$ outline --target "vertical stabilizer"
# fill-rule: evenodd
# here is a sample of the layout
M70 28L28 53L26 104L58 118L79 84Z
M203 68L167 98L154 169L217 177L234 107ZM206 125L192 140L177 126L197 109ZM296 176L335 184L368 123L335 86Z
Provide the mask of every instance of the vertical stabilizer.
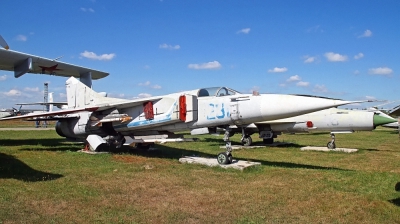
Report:
M67 98L68 108L82 108L95 106L101 104L108 104L126 101L127 100L114 98L105 97L104 94L100 94L96 92L89 87L73 77L70 77L66 82L66 86Z
M67 98L68 108L82 108L86 107L93 106L94 100L95 96L96 97L97 93L90 88L75 78L74 77L70 77L66 82L66 86Z

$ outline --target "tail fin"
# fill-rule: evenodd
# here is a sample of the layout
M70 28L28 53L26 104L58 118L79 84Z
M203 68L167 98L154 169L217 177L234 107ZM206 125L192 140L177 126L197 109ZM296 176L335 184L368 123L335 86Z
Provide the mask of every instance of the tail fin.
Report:
M98 94L89 87L84 84L75 78L74 77L70 77L66 82L66 86L67 98L68 108L83 108L87 107L94 106L95 102L95 99L99 97Z
M103 104L113 103L126 100L121 99L105 97L103 93L98 93L93 90L89 87L73 77L70 77L66 82L66 86L67 98L68 108L72 109L73 108L81 108L90 107L98 105Z

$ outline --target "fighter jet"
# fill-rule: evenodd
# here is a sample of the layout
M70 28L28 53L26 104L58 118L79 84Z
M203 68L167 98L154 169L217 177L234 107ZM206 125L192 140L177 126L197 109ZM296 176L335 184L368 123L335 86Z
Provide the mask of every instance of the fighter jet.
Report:
M226 127L233 125L240 127L254 123L269 120L282 119L329 108L357 102L308 96L277 94L242 94L232 89L224 87L203 88L160 96L131 100L107 97L92 90L92 79L104 77L108 75L107 73L57 61L59 70L53 70L53 75L71 76L66 82L66 87L68 108L64 110L5 118L0 120L31 118L38 120L57 120L56 130L59 135L70 139L85 140L92 151L97 149L104 144L116 147L121 147L125 141L125 136L142 136L169 133L180 131L219 126ZM35 73L42 74L40 66L53 66L54 60L9 50L0 49L0 69L14 71L17 78L26 73ZM229 133L225 133L226 151L218 154L217 159L220 164L227 164L232 162L231 145L229 138ZM80 77L80 81L74 77Z
M66 80L66 87L68 103L68 109L64 110L32 115L17 116L9 119L15 119L39 117L51 117L46 119L58 120L56 130L59 135L72 139L85 139L94 151L103 143L117 147L121 146L125 140L124 136L143 136L153 134L171 133L179 131L190 130L215 126L227 126L231 125L246 126L251 123L284 118L332 107L348 104L355 102L313 97L279 94L261 94L257 95L247 94L242 94L230 88L222 87L204 88L165 95L134 100L129 100L105 97L94 91L73 77ZM227 151L218 155L218 162L225 164L232 161L229 133L225 138Z
M282 119L259 122L251 124L246 127L242 126L241 128L234 126L229 127L231 132L235 132L242 133L242 145L251 145L252 141L251 134L255 133L259 133L259 137L262 138L264 143L268 144L272 144L277 136L283 133L303 133L315 131L327 131L331 132L332 140L326 144L329 149L333 149L336 147L335 138L335 134L340 133L352 133L356 131L372 131L378 126L388 124L396 121L396 120L377 110L350 110L333 108L322 110L298 116Z

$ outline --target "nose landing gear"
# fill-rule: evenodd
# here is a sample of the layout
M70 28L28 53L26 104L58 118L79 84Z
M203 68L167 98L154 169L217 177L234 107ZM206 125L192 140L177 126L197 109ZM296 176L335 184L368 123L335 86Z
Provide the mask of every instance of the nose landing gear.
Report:
M223 140L225 141L226 152L222 152L217 155L217 159L218 163L224 165L231 164L233 160L231 152L232 152L232 148L230 138L229 140L230 135L230 131L231 131L229 127L224 130L226 130L224 136Z

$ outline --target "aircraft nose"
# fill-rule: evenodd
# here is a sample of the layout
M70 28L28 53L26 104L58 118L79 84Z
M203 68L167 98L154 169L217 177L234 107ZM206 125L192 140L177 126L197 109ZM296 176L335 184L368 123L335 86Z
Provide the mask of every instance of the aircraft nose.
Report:
M261 104L261 113L265 120L279 119L284 118L300 115L317 111L333 107L354 103L355 102L349 101L345 101L341 100L318 97L310 96L292 95L278 94L270 94L272 95L264 94Z
M381 125L383 125L391 123L398 121L396 120L388 117L384 117L376 114L373 117L373 123L375 127Z

